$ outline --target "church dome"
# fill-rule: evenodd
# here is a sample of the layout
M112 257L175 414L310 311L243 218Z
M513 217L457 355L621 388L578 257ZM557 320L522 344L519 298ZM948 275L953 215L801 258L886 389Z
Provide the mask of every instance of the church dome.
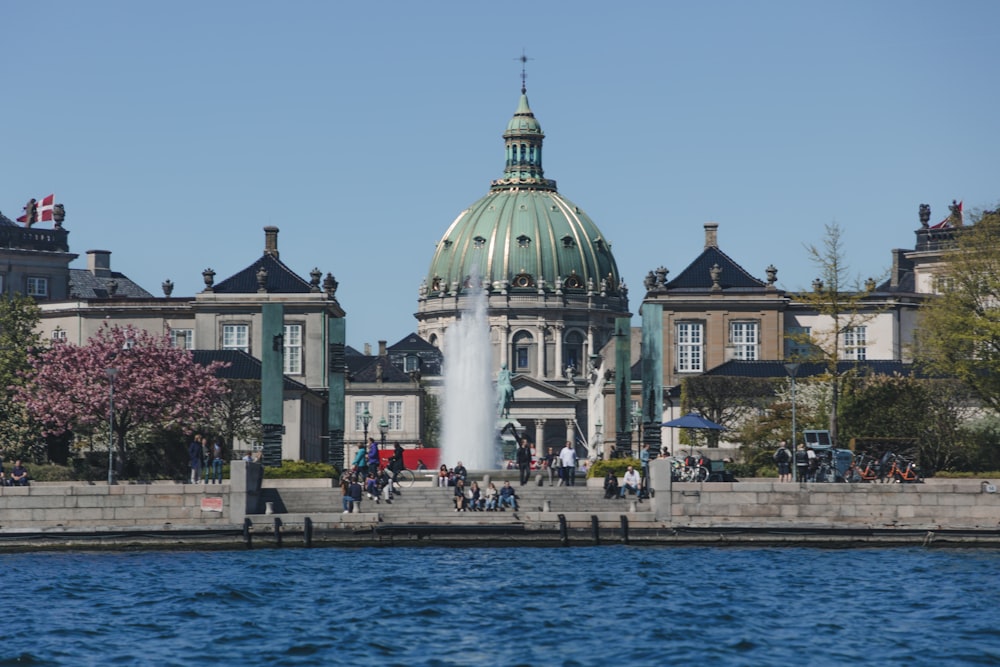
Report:
M481 278L489 291L577 294L621 299L621 309L626 310L626 295L610 245L594 222L581 208L558 193L555 180L545 179L542 164L542 146L544 134L528 103L526 92L523 87L518 107L504 134L506 157L504 175L492 182L489 193L460 213L439 241L427 275L420 289L422 298L462 294Z

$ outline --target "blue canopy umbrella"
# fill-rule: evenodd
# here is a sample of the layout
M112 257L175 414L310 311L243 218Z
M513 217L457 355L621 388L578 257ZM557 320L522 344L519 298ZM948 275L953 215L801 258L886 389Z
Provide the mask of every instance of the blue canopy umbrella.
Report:
M662 423L661 426L668 427L720 430L726 430L724 427L693 412L679 418L666 422Z
M662 423L661 426L668 427L696 429L703 429L723 431L727 429L724 427L693 412L691 412L679 418ZM691 447L689 447L689 456L691 453Z

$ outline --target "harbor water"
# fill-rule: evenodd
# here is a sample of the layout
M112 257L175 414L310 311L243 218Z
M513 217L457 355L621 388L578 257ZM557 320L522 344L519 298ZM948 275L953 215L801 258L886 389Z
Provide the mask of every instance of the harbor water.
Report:
M994 550L747 548L699 548L607 546L562 548L463 548L263 549L236 551L45 552L0 554L5 602L0 608L0 665L481 665L999 665L1000 653L1000 552Z

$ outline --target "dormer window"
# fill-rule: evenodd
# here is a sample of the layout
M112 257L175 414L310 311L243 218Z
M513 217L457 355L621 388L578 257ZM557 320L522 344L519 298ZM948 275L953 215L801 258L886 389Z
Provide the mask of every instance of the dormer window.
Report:
M447 239L442 242L445 248L445 249L449 249L453 242Z
M584 285L580 277L574 273L566 278L564 284L566 288L573 289L582 289Z
M517 288L523 288L532 287L534 283L532 276L526 273L522 273L515 275L512 281L512 285Z
M485 246L486 241L485 237L477 236L473 239L474 247L477 248L481 248Z
M567 235L561 238L562 245L564 249L572 249L575 245L573 237L569 235Z
M531 240L528 236L522 234L517 237L518 246L522 248L526 248L530 246Z

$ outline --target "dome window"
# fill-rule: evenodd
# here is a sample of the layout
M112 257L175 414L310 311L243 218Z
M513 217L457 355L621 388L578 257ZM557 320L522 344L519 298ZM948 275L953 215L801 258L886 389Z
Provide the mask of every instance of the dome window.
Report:
M533 287L534 283L532 276L526 273L521 273L514 276L512 283L513 286L519 288L524 288Z
M564 249L572 249L575 245L574 240L571 235L567 235L561 238L561 240Z
M530 246L531 240L528 236L522 234L517 237L518 246L522 248L526 248Z
M485 246L486 241L485 237L477 236L473 239L475 249L476 248L481 248Z
M445 249L450 249L450 248L453 243L451 240L444 240L443 243Z
M567 277L564 284L566 288L571 289L582 289L584 285L580 277L574 273Z

